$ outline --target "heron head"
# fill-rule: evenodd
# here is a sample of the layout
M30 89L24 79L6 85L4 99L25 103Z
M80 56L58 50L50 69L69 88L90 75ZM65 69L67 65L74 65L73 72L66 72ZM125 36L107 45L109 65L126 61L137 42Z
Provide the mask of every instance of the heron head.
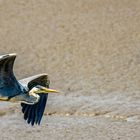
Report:
M58 93L58 91L56 90L45 87L38 85L34 87L29 91L36 94L45 93L43 94L52 93Z

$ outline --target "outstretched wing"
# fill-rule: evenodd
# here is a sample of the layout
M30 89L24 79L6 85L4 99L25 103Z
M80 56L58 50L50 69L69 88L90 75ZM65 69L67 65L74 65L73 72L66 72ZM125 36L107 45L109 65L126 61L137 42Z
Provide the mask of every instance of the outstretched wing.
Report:
M42 94L44 93L40 94L39 93L40 98L39 102L33 105L29 105L24 103L21 103L22 109L23 114L24 112L24 118L29 124L34 125L34 123L38 124L39 125L41 121L45 108L47 100L48 94ZM34 86L39 85L46 87L50 88L49 87L49 82L47 74L42 74L34 76L18 81L23 85L23 86L29 89L29 90L33 88Z
M20 94L21 90L20 85L16 79L13 72L13 67L16 56L16 54L7 54L5 55L1 55L0 58L0 98L3 99L7 99L16 95Z

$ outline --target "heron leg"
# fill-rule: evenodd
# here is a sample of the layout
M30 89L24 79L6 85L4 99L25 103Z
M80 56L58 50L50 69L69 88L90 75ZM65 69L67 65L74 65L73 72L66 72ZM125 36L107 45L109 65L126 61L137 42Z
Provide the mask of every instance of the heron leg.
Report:
M0 97L0 101L8 101L8 97Z

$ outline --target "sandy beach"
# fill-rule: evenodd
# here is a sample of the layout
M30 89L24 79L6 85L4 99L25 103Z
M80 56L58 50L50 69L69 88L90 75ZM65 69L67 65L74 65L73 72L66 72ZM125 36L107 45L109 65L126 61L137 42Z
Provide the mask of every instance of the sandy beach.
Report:
M39 0L37 1L33 0L29 1L25 0L20 1L16 0L0 0L0 54L11 53L15 52L17 55L14 68L14 72L18 80L30 76L41 73L48 73L51 82L50 87L62 91L57 95L49 95L45 113L41 125L32 127L23 120L20 104L15 104L0 102L0 140L46 140L124 140L140 140L140 50L140 1L124 0L77 0Z

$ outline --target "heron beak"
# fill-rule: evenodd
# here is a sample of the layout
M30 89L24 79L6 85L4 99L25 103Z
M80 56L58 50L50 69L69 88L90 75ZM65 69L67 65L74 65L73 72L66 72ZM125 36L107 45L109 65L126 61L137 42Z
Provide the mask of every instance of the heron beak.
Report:
M41 92L46 93L59 93L59 91L53 89L49 89L49 88L44 87L40 89L40 94Z

